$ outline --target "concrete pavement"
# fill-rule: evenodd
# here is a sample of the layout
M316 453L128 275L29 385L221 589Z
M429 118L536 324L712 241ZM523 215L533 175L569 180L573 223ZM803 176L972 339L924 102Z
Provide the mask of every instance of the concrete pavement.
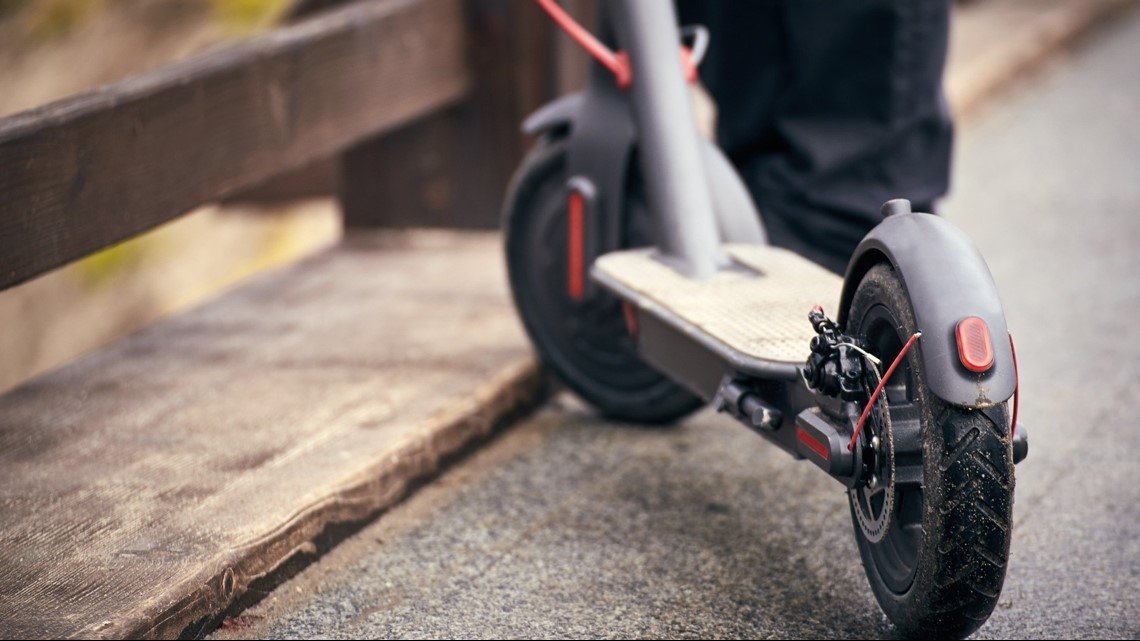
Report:
M808 464L795 461L723 417L705 412L667 431L627 428L600 421L569 397L561 397L533 418L513 429L336 549L217 632L217 638L400 637L889 637L892 633L863 578L842 492ZM1138 637L1140 631L1140 436L1133 417L1140 395L1140 333L1134 320L1140 308L1140 145L1140 14L1132 12L1049 72L977 117L961 134L954 193L947 215L974 238L989 262L1003 297L1021 360L1024 419L1031 428L1030 457L1017 470L1014 537L1007 581L997 611L976 637Z

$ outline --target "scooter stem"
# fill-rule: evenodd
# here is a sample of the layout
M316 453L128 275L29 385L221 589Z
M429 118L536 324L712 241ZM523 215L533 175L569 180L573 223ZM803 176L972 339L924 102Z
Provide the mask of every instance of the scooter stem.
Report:
M632 69L632 82L628 90L640 148L640 162L650 208L662 233L660 249L669 263L687 276L700 279L712 277L724 261L708 182L701 159L700 141L678 48L679 34L676 15L671 3L658 0L610 0L605 7L610 11L619 44L628 55Z

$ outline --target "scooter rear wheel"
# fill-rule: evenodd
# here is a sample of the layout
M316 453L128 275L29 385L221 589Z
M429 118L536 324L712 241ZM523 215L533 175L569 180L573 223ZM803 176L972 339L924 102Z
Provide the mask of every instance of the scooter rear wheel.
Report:
M527 157L513 178L504 206L507 265L513 297L525 326L545 365L573 390L607 416L619 420L652 424L669 423L689 414L703 405L702 400L668 379L641 360L625 323L619 299L600 291L580 301L570 298L567 281L567 206L566 143L564 139L544 138ZM623 248L653 244L641 199L633 195L626 199Z
M992 613L1002 588L1009 551L1014 480L1007 408L1005 403L992 408L972 410L950 405L929 393L918 348L912 349L885 388L883 406L874 411L886 413L869 422L864 447L877 429L891 434L880 434L879 481L894 484L889 518L876 521L875 500L868 501L869 490L853 490L849 497L856 538L866 573L878 602L893 623L907 636L963 637L975 631ZM907 338L917 330L914 315L901 280L888 264L873 267L864 277L853 298L846 332L865 341L872 352L887 364L896 358ZM873 530L877 521L887 530L880 535ZM889 436L892 448L881 447Z

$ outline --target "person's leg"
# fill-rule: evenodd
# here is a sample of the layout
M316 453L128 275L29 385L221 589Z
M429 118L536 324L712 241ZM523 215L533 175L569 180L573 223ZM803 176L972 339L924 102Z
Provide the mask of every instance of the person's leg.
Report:
M917 210L928 210L948 189L952 128L940 85L949 32L950 0L770 0L763 2L709 2L678 0L681 21L708 24L713 40L701 76L719 105L718 138L748 184L764 216L773 243L793 249L839 273L862 236L882 219L878 209L888 198L909 197Z

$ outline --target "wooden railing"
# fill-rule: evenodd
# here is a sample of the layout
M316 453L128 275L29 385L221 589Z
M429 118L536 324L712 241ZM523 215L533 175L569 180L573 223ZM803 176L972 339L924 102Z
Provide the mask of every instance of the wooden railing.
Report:
M497 220L497 205L510 172L526 145L517 127L523 115L562 89L568 76L558 73L563 48L539 13L524 0L361 0L328 10L244 43L0 120L0 289L7 288L164 223L202 204L232 196L282 174L322 161L335 163L347 226L405 225L493 226Z

